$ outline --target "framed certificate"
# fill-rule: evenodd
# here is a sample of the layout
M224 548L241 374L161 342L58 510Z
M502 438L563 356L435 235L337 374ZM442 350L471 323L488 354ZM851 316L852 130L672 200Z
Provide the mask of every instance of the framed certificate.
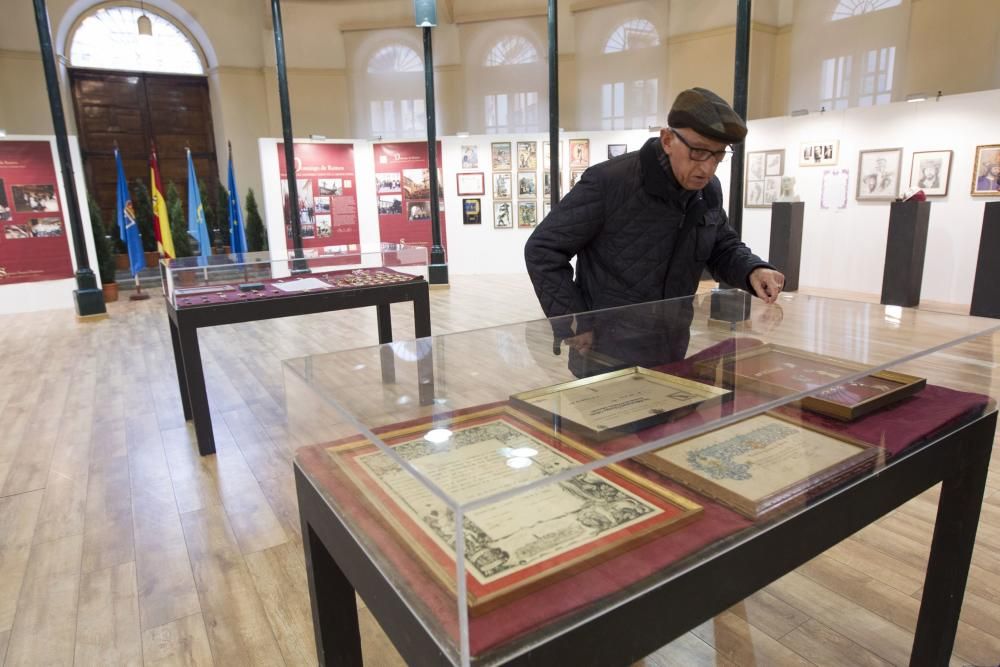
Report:
M654 452L636 457L638 461L683 484L730 507L753 520L798 504L872 464L880 450L865 443L817 431L768 413L752 417L727 427L683 441Z
M632 367L517 394L511 396L512 403L545 419L580 432L590 438L604 440L632 432L688 414L698 407L719 402L731 396L730 390L638 367Z
M584 568L615 556L696 518L702 507L650 480L615 465L576 475L561 482L538 486L497 504L471 510L463 517L467 595L471 614L480 614ZM381 434L384 442L453 498L468 501L531 483L592 459L581 446L566 437L552 438L551 429L503 404L442 419L442 415ZM454 510L366 438L326 448L331 455L399 540L446 589L456 592L456 524ZM448 441L424 439L433 430L448 429Z
M711 379L724 386L749 386L766 393L778 395L786 395L828 385L831 379L864 370L864 365L794 349L767 344L742 352L698 363L695 368L700 376ZM802 408L845 421L850 421L918 392L927 384L925 379L891 371L881 371L819 391L801 400Z
M481 172L473 173L460 173L456 174L457 184L457 193L459 196L480 195L485 194L485 185L484 174Z

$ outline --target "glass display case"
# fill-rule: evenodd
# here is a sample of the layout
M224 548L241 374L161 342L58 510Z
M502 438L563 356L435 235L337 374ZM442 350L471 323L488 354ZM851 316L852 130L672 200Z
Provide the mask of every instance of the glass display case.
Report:
M369 249L358 246L344 246L305 249L298 258L290 251L288 257L274 257L267 251L259 252L164 259L160 263L161 277L165 298L175 309L223 303L266 299L299 294L399 283L419 279L426 279L429 251L425 246L398 244L383 244L379 247Z
M949 609L967 571L975 530L996 419L993 354L1000 323L992 320L790 294L769 306L754 299L749 321L727 322L719 314L746 312L749 296L736 290L289 360L284 367L289 429L304 445L296 455L296 473L321 661L334 636L349 649L357 630L333 628L350 616L355 588L407 660L459 665L505 663L620 664L640 658L770 582L944 478L943 498L962 494L948 509L974 518L941 549L936 535L914 654L950 653L959 608ZM339 595L331 581L345 582L351 596ZM392 377L381 371L391 358Z

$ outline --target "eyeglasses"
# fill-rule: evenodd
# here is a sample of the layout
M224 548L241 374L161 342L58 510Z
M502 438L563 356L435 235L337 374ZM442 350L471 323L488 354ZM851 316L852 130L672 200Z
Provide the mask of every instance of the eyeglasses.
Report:
M695 161L707 161L714 158L717 163L725 162L733 155L733 150L730 146L718 151L713 151L703 148L694 147L681 135L675 130L671 128L670 131L675 136L689 149L690 158Z

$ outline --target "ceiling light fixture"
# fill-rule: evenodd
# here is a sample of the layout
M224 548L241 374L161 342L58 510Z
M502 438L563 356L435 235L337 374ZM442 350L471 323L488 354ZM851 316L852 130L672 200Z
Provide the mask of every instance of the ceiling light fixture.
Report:
M140 0L140 8L141 14L137 21L138 34L141 36L152 36L152 28L151 21L147 15L145 14L143 2Z
M927 97L927 93L913 93L906 96L906 102L919 102L926 101Z

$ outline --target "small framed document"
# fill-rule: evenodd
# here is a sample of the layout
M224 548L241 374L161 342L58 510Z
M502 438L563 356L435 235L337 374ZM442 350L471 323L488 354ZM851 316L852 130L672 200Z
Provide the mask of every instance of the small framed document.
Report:
M751 519L757 519L798 504L872 464L880 450L865 443L805 428L802 425L765 413L726 427L635 458L642 463L666 476L719 501Z
M477 195L483 195L485 191L484 173L480 172L473 173L459 173L456 175L457 181L457 194L460 196Z
M584 568L612 558L695 519L702 507L651 480L615 465L572 476L558 483L543 484L500 502L469 511L463 518L467 599L471 614L478 615ZM380 434L385 443L451 497L467 502L526 485L593 459L579 444L563 436L554 438L549 428L505 404L406 424ZM390 528L401 546L446 589L456 594L456 520L454 510L389 456L365 438L332 446L326 449L377 514L376 521Z
M638 367L633 367L517 394L511 396L512 403L549 421L554 420L558 425L568 427L594 439L604 440L639 430L688 414L698 407L720 402L732 395L730 390Z
M772 395L786 395L828 385L833 379L864 370L865 366L857 363L776 345L767 344L734 354L695 364L699 375L727 387L748 386ZM925 379L891 371L881 371L821 390L801 400L802 408L844 421L851 421L918 392L927 384Z

